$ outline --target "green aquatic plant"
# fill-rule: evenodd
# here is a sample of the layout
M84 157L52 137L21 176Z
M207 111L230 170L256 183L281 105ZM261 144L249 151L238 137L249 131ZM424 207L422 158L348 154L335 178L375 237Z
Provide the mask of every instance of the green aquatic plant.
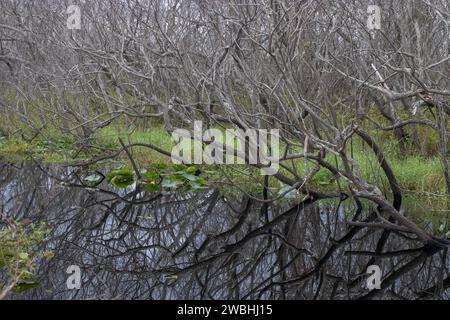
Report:
M170 165L163 163L154 163L149 170L143 170L139 172L139 175L127 168L122 168L114 170L107 174L106 179L107 183L117 188L126 188L135 183L143 187L149 192L161 192L164 194L174 192L178 190L191 191L201 190L206 188L206 181L200 176L201 172L196 166L187 166L175 164ZM83 179L90 183L95 183L101 180L101 176L94 174Z
M2 299L12 290L19 293L27 291L40 285L39 275L35 273L37 263L40 259L51 258L52 254L50 251L41 251L40 246L45 239L50 235L50 229L43 223L37 224L31 223L29 224L25 221L20 222L14 221L7 221L6 226L0 230L0 272L5 272L7 275L7 283L0 283L0 299Z
M124 169L115 170L111 172L107 175L107 181L113 186L119 188L126 188L134 183L135 176L133 172L133 171L124 168Z

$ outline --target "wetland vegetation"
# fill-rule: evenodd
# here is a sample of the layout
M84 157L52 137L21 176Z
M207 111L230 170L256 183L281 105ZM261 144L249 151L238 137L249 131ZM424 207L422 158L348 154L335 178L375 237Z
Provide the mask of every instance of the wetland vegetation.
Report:
M0 5L0 299L448 299L450 295L450 179L449 168L450 68L449 7L447 1L378 1L380 21L370 0L335 1L209 1L183 0L155 1L119 0L83 2L69 6L54 0L4 0ZM259 154L256 163L249 162L250 136L224 146L245 164L175 163L173 134L178 129L192 130L198 120L206 130L278 130L279 170L273 175L260 174L267 165ZM376 265L382 271L379 290L367 286L367 267ZM70 265L81 269L80 287L73 291L66 283ZM203 142L202 151L220 141Z

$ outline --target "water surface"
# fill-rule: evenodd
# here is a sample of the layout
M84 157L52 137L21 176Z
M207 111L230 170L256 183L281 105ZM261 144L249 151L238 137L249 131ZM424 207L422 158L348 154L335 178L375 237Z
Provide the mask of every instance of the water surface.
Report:
M54 258L39 263L37 272L41 277L41 285L25 294L9 296L12 298L41 299L419 299L424 298L449 299L449 261L446 252L424 248L422 243L401 234L391 233L381 252L375 252L383 230L368 230L349 226L346 222L353 219L366 220L374 214L374 209L357 206L351 199L344 202L326 201L302 207L286 202L268 206L264 206L243 196L241 200L230 202L215 189L199 192L157 196L136 189L118 190L102 184L95 189L82 187L84 173L72 168L55 167L45 168L35 165L26 164L21 166L0 165L0 211L9 217L19 220L27 218L35 222L44 221L53 231L42 248L53 250ZM370 265L378 265L382 272L382 290L368 290L366 269ZM66 285L67 269L70 265L78 265L82 273L82 283L80 290L69 290Z

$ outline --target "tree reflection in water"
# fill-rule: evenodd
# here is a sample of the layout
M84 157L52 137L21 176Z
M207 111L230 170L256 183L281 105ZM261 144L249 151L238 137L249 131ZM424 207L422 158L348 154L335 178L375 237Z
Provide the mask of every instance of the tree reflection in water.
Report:
M155 196L135 189L115 195L116 190L103 187L93 190L81 187L73 170L66 168L42 168L30 165L19 168L3 164L0 177L0 210L10 218L46 222L53 232L44 246L54 251L54 257L38 266L37 273L42 276L41 286L19 296L11 295L10 298L47 299L346 299L449 299L448 259L445 250L425 247L406 233L394 230L381 253L377 251L382 230L363 228L348 221L371 221L376 215L376 211L362 207L349 198L341 203L328 201L295 205L262 205L244 197L239 203L230 203L216 190L160 196ZM372 264L379 265L383 273L381 290L367 290L367 267ZM81 290L68 290L66 286L66 269L71 265L78 265L82 272Z

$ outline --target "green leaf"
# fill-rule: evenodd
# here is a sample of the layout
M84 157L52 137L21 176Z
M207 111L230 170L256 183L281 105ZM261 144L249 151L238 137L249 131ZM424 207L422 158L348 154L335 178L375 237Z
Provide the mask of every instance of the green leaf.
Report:
M154 172L149 172L142 174L143 177L148 180L156 180L160 179L160 175L156 172L152 171Z
M183 177L188 180L193 181L197 181L198 179L198 177L194 175L187 173L184 172L180 175Z
M8 249L2 249L4 248L0 249L0 259L3 258L9 258L14 257L14 252Z
M153 166L152 167L155 169L159 170L163 170L167 169L168 165L167 167L167 164L161 163L156 163L151 165Z
M158 184L154 184L148 183L146 185L146 190L149 192L157 192L159 191L159 187Z
M206 182L203 178L199 178L199 176L196 181L196 183L197 183L201 186L203 187L206 186Z
M134 181L135 180L122 177L114 177L113 179L112 177L111 184L114 186L118 188L126 188L133 184Z
M115 187L120 188L125 188L133 184L134 182L134 174L131 170L127 169L121 169L119 170L113 171L109 173L107 179L109 183Z
M9 264L12 259L14 259L14 257L15 255L13 251L6 249L0 249L0 269L4 267L5 265Z
M97 174L94 174L84 178L85 181L92 183L96 183L102 180L103 177L102 176Z
M24 292L39 286L40 284L39 280L34 282L24 282L20 283L15 286L14 290L19 293Z
M175 171L183 171L187 168L186 167L185 165L177 164L173 164L172 166Z
M188 167L185 171L190 174L196 175L199 170L198 169L196 166L192 166Z
M181 185L185 184L184 183L183 181L172 179L164 179L161 184L163 188L171 189L175 189Z
M153 171L154 172L147 172L143 174L142 175L143 178L141 183L145 185L147 191L151 192L155 192L159 191L159 184L161 177L157 172Z
M27 260L29 257L28 253L24 252L20 252L22 253L19 253L19 258L23 260Z

